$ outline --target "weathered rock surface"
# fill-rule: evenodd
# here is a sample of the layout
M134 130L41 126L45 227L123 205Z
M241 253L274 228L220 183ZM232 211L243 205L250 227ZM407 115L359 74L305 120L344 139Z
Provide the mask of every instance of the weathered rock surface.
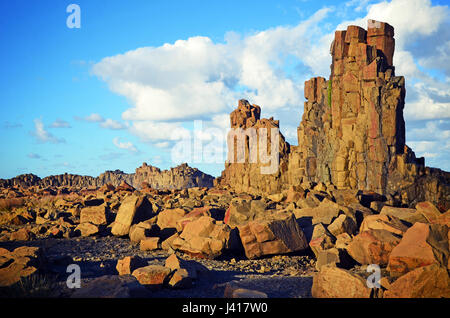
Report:
M186 224L181 234L172 240L172 246L177 249L194 256L210 258L215 258L223 254L227 250L235 249L238 243L236 231L232 230L229 226L208 216L203 216Z
M283 254L296 251L300 251L306 249L308 245L306 238L302 230L299 226L294 216L292 214L290 217L283 219L278 219L270 220L260 219L250 222L246 225L240 226L238 227L241 240L245 251L245 255L250 259L257 258L266 255Z
M113 225L111 231L113 235L121 236L128 235L131 225L150 219L153 215L152 205L145 196L131 195L123 200L118 211Z
M389 286L388 290L384 292L383 298L450 298L450 278L448 272L445 268L435 264L431 265L420 267L413 270L400 277Z
M23 277L27 277L35 273L45 265L45 258L41 249L37 247L31 247L23 246L15 249L11 252L5 249L0 249L0 287L9 286L19 282Z
M145 261L145 260L138 256L128 256L121 259L119 259L116 266L116 269L119 275L128 275L132 274L132 272L138 268L148 265Z
M392 277L399 276L419 267L436 264L447 268L449 254L448 227L444 225L434 224L415 223L412 227L407 230L399 244L393 249L389 257L388 269Z
M169 268L163 266L157 265L150 265L138 268L131 273L139 282L142 285L153 288L162 288L168 278L171 271Z
M320 272L316 273L313 280L313 284L311 292L314 298L369 298L371 294L371 290L366 286L366 280L361 277L346 270L332 266L323 266Z
M107 223L107 211L106 206L102 205L98 205L100 206L91 206L81 209L80 216L80 223L83 223L88 222L97 225L106 225Z
M375 230L368 230L360 233L354 237L351 243L347 246L347 250L350 256L360 264L377 264L381 266L388 264L390 254L396 245L398 245L400 241L400 237L397 236L386 230L380 229Z

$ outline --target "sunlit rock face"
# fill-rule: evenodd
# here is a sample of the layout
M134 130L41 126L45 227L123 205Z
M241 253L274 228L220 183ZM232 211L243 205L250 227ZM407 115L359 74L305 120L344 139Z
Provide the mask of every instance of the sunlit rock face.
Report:
M316 77L305 82L304 93L306 100L303 114L298 130L298 146L289 145L281 134L279 139L278 168L273 174L262 174L260 168L269 164L259 161L251 163L249 159L250 138L246 139L246 159L245 163L227 162L218 183L232 187L237 191L260 193L278 193L292 185L310 182L332 184L339 189L353 189L374 191L385 196L390 204L404 204L412 206L421 201L431 201L444 211L450 207L450 173L438 169L425 167L424 158L416 158L414 152L405 144L405 124L403 113L405 102L405 80L403 76L395 76L395 68L392 61L395 47L394 28L386 23L369 20L367 30L357 26L350 26L344 31L336 31L330 50L332 61L330 78ZM261 108L241 99L237 109L232 112L230 118L231 128L278 128L280 123L273 119L260 119ZM236 140L228 139L228 150L236 156ZM269 151L272 141L268 135L267 142ZM257 140L261 137L257 130Z

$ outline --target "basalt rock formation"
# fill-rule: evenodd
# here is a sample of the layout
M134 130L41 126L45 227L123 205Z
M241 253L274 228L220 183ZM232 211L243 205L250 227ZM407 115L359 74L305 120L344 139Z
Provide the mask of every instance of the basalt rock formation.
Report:
M48 187L76 187L81 188L96 187L100 187L106 184L111 184L116 187L125 182L137 189L141 189L143 182L148 187L155 189L178 189L194 187L211 187L213 184L214 177L204 173L196 168L192 168L186 164L182 164L169 170L160 170L159 168L143 163L143 165L136 169L135 173L129 174L125 173L120 170L111 171L107 171L101 174L97 177L76 175L72 174L65 174L50 176L41 179L37 176L33 174L24 174L11 179L0 179L0 187L12 187L16 186L23 187L37 186L45 188Z
M268 165L261 161L250 162L248 155L251 143L250 137L246 135L246 163L227 162L218 183L242 191L257 193L278 193L292 185L299 185L305 182L332 184L339 189L352 189L373 191L383 195L390 204L412 206L421 201L432 201L443 211L450 209L450 173L434 168L425 167L424 158L416 158L415 153L405 144L405 125L403 114L405 103L405 80L403 76L396 76L393 58L395 44L393 27L386 23L369 20L367 30L357 26L349 26L346 31L336 31L330 50L332 61L330 78L316 77L305 82L304 91L306 100L302 119L298 128L298 146L289 145L281 134L279 140L279 168L272 174L261 174L260 168ZM279 122L272 119L260 119L261 108L241 99L237 108L230 116L231 128L242 128L244 132L250 128L278 128ZM228 152L236 157L238 148L234 138L228 139ZM271 137L267 137L268 150L271 150ZM261 139L258 129L256 139Z

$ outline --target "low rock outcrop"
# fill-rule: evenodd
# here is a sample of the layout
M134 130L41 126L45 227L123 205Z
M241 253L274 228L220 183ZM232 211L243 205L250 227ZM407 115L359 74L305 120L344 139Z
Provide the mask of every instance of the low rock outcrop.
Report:
M67 173L59 175L49 176L42 179L34 174L24 174L11 179L0 179L0 187L27 187L38 186L42 188L53 187L76 187L80 188L101 187L108 184L112 186L116 187L124 182L132 186L137 189L141 189L143 183L153 189L178 189L194 187L212 187L213 183L214 177L204 173L196 168L191 167L185 163L168 170L162 170L156 167L143 163L142 166L136 169L135 173L128 174L120 170L111 171L107 171L96 177L76 175Z

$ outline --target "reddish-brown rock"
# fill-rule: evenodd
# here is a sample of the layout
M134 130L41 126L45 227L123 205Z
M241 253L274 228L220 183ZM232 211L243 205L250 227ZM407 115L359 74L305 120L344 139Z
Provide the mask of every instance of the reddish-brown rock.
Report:
M282 254L306 249L308 245L306 238L293 215L283 219L274 219L270 220L260 219L250 222L246 225L240 226L238 227L241 240L245 251L245 255L250 259L257 258L266 255L271 255Z
M118 211L113 225L111 231L112 235L121 236L128 235L131 225L150 219L153 215L152 205L145 196L130 195L123 200Z
M450 298L450 280L448 272L445 268L435 264L431 265L420 267L413 270L400 277L389 286L388 290L384 292L383 298Z
M4 249L0 258L0 287L9 286L19 282L21 278L29 276L35 273L45 265L45 259L42 250L37 247L33 247L21 246L10 252Z
M349 255L360 264L377 264L381 266L388 264L390 254L396 245L398 245L400 241L400 237L397 236L386 230L380 229L372 229L360 233L354 237L352 241L348 244L347 249Z
M102 205L98 205L100 206L91 206L81 209L80 216L80 223L83 223L88 222L97 225L106 225L107 223L107 213L106 206Z
M368 288L366 284L366 280L361 277L346 270L332 266L323 266L320 271L314 275L311 293L314 298L369 298L371 294L371 289Z
M176 228L177 224L177 221L184 217L186 215L186 211L180 208L175 208L177 209L168 209L164 210L158 214L157 219L157 225L158 225L160 229L171 228Z
M140 250L144 251L155 250L159 248L160 247L159 242L160 244L160 238L158 237L148 237L150 238L146 238L140 241Z
M136 277L140 284L147 286L147 287L158 288L162 287L168 278L171 271L169 268L163 266L157 265L149 265L147 266L138 268L132 272L132 276Z
M359 231L361 233L365 231L374 230L385 230L397 235L402 235L409 228L403 224L399 219L393 216L378 214L380 215L370 215L365 217L362 222Z
M449 253L448 230L447 226L432 224L416 223L405 232L401 241L392 251L389 257L389 263L387 268L392 276L400 276L416 268L434 264L446 267L448 261Z
M181 234L173 239L171 246L186 253L199 257L214 258L220 256L225 250L235 249L238 243L235 231L234 231L227 225L208 216L203 216L195 220L186 224Z
M98 233L99 231L99 230L98 226L88 222L84 222L86 223L80 223L75 229L76 233L77 231L79 232L81 236L85 237L86 236L90 236Z
M434 223L438 220L441 215L440 211L430 202L426 201L424 202L419 202L416 206L416 210L424 216L429 223Z
M118 260L116 267L117 272L121 275L129 275L135 270L138 268L143 267L149 265L145 261L145 260L138 256L127 256L123 258Z

